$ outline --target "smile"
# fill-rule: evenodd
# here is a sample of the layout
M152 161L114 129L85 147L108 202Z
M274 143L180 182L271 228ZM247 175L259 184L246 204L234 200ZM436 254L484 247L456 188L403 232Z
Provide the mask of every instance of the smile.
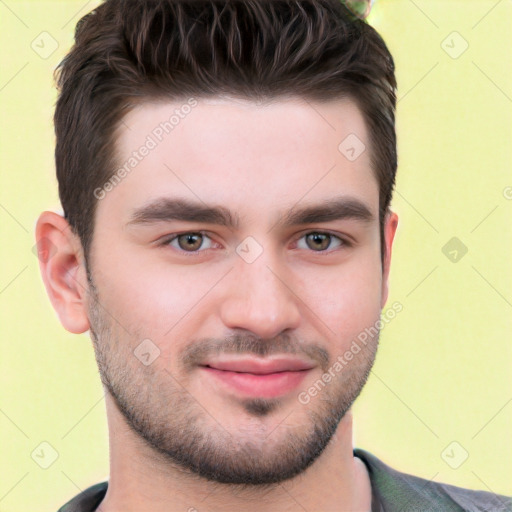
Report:
M297 359L282 358L273 360L247 359L213 361L200 366L206 376L230 391L235 393L253 397L272 398L286 394L296 389L314 365L309 362Z

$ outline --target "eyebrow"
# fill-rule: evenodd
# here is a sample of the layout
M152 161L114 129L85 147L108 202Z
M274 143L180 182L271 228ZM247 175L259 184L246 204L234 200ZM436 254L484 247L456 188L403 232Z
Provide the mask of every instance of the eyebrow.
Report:
M180 221L206 223L223 226L235 230L239 229L240 221L238 216L223 206L210 206L200 202L193 201L186 199L160 198L133 211L127 225L136 225L163 222ZM373 221L375 217L368 206L363 202L353 197L347 196L329 199L314 205L309 205L299 208L293 208L287 212L280 214L274 224L283 227L289 227L306 224L328 222L337 220L352 219L367 223Z

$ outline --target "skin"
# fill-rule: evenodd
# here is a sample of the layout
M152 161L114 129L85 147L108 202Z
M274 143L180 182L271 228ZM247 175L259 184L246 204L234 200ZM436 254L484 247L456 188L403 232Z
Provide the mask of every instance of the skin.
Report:
M298 400L299 393L308 390L365 329L375 325L386 302L392 245L398 222L397 213L389 212L385 220L385 258L381 263L378 212L378 183L370 166L369 139L361 113L350 99L320 104L294 98L263 105L231 98L202 99L138 165L98 203L89 263L89 281L80 243L63 218L54 212L42 212L35 232L41 251L53 249L51 257L39 260L48 295L64 327L75 334L90 330L104 387L110 436L110 481L101 512L148 510L156 511L231 511L371 510L371 486L364 464L352 454L352 405L367 380L379 342L376 335L306 405ZM272 398L247 396L212 376L197 363L220 356L273 358L292 354L312 364L296 388ZM236 229L207 222L167 221L129 223L134 210L160 197L182 198L227 208L241 219ZM117 136L118 162L125 162L160 122L167 119L182 102L142 103L126 116ZM313 205L339 196L355 198L366 205L373 217L367 221L350 218L285 227L277 222L290 209ZM368 148L352 162L338 150L339 143L353 132ZM253 237L263 252L249 264L235 251L247 237ZM158 356L146 366L133 353L144 340L151 340L150 351L159 350ZM169 240L169 235L191 233L204 232L204 238ZM335 236L317 241L305 235L327 232Z

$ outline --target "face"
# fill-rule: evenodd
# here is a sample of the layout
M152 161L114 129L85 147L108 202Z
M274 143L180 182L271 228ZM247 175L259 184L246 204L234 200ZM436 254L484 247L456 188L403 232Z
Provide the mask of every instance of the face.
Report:
M101 378L123 418L156 456L207 479L227 483L262 484L283 481L303 471L324 451L339 422L363 388L375 358L378 336L358 344L359 350L350 349L360 333L376 325L387 294L381 261L378 212L379 193L367 150L354 159L354 152L341 143L347 138L357 152L369 143L363 119L355 105L347 100L321 104L290 100L263 105L229 99L200 101L185 109L186 103L144 103L127 115L118 134L117 155L122 171L97 194L99 199L89 261L91 297L88 316ZM175 114L172 127L164 124Z

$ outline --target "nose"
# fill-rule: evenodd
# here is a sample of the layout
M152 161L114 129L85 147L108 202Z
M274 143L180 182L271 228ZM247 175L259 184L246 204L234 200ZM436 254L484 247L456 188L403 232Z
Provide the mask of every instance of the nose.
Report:
M293 284L290 274L277 265L271 258L265 258L265 251L255 262L248 263L240 259L235 263L235 269L229 273L229 283L226 289L221 305L221 318L225 326L231 329L245 329L264 339L273 339L287 329L296 329L300 322L300 300L293 289Z

